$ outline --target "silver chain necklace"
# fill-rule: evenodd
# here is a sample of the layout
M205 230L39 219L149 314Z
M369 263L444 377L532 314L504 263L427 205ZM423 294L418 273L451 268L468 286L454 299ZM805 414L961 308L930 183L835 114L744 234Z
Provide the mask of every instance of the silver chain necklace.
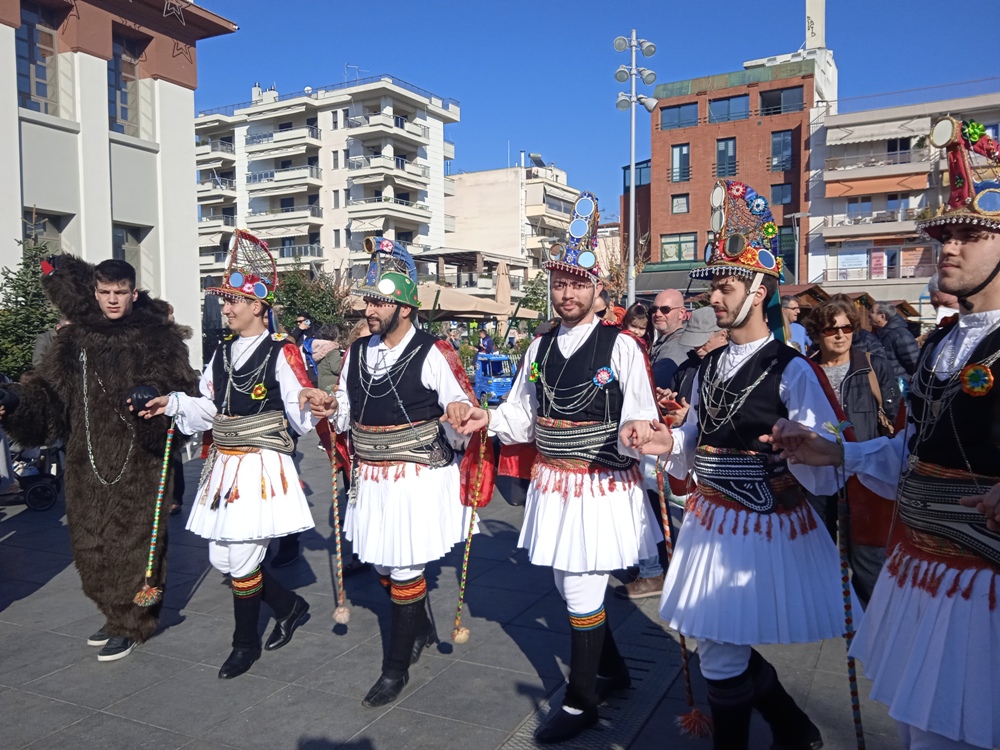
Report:
M711 434L730 424L749 397L767 376L776 364L776 360L771 363L753 383L740 390L731 390L725 385L741 368L737 365L723 367L723 357L732 351L728 349L720 355L711 372L706 371L706 379L701 391L704 409L699 411L700 418L699 423L702 435ZM769 337L746 361L745 367L749 367L771 340Z
M231 417L230 397L233 389L246 395L251 395L254 387L261 382L274 349L269 350L262 364L249 373L239 376L243 380L239 383L235 382L237 377L235 372L240 363L236 360L230 362L228 356L228 348L223 344L223 366L227 376L224 408ZM249 346L248 350L244 354L244 361L248 360L256 350L259 341ZM257 414L263 410L265 402L262 398Z
M545 418L551 418L552 412L563 415L570 415L576 413L589 406L596 398L602 388L591 380L578 385L568 386L560 388L560 383L571 358L578 352L579 348L566 357L554 384L550 385L545 378L545 374L549 356L553 349L558 345L558 333L547 349L539 368L539 375L538 380L542 388L547 404ZM610 400L606 404L605 421L609 421ZM563 393L562 404L558 403L556 397L557 392ZM589 341L589 336L580 345L580 349Z
M130 461L135 445L135 427L118 411L110 397L99 375L95 371L95 377L101 389L111 405L119 419L123 422L130 432L130 439L128 451L118 476L114 479L109 481L102 477L96 465L92 442L89 415L88 363L87 354L85 349L81 349L80 360L82 364L82 375L86 442L89 461L95 476L103 485L108 486L118 483L122 478Z

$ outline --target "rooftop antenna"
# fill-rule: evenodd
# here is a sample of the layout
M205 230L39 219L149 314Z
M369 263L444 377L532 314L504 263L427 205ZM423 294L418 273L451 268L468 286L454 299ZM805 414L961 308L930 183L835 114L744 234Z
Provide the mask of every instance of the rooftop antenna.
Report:
M371 72L365 69L361 69L360 66L349 64L351 63L345 63L345 70L344 74L346 83L349 79L349 70L352 69L355 71L355 82L357 83L359 79L361 72Z

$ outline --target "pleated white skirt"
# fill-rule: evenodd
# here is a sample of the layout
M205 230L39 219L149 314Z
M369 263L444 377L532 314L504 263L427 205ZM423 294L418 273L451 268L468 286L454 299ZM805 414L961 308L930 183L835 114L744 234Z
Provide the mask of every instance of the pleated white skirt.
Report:
M361 560L385 567L409 567L440 559L457 543L466 539L473 510L460 504L459 456L455 460L449 467L433 468L405 462L389 465L360 464L356 501L349 504L344 520L344 532Z
M660 616L682 635L736 645L811 642L844 635L845 621L838 552L826 529L818 523L811 506L805 501L794 510L761 515L733 502L712 500L696 490L689 498L661 597Z
M896 547L881 573L850 653L863 662L865 674L873 680L871 698L888 706L890 717L919 729L983 748L1000 747L1000 611L997 607L997 597L1000 593L1000 574L990 569L963 569L957 561L938 558L903 544Z
M556 468L536 461L527 495L524 518L518 546L527 549L531 563L574 573L618 570L636 564L639 560L656 556L656 546L662 535L644 495L638 470L634 467L627 471L600 470L587 473Z
M218 541L243 541L269 539L313 528L314 522L291 456L263 448L258 452L235 455L218 452L210 474L200 486L185 528L201 537Z

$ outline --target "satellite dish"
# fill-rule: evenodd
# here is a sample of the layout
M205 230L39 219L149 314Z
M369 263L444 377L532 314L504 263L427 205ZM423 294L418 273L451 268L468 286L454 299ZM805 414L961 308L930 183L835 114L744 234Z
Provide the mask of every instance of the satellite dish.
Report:
M310 86L306 86L304 89L304 91L306 94L310 94L312 92L312 88Z

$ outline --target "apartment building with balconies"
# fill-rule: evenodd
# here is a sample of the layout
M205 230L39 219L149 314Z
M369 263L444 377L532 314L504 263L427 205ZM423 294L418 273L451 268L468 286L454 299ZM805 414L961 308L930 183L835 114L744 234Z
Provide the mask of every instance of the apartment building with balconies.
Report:
M204 285L223 271L226 255L224 249L234 228L242 226L269 243L281 267L304 264L334 272L348 271L351 254L360 256L365 236L385 236L409 246L413 252L443 245L455 226L444 210L445 198L454 187L445 175L447 162L455 158L454 144L445 139L445 126L460 121L459 104L391 76L377 76L284 94L254 86L251 101L201 112L196 116L198 185L200 268Z
M200 328L200 296L197 275L191 272L197 264L196 193L220 202L233 193L230 182L193 186L190 176L196 160L191 117L197 80L196 46L199 41L235 31L237 25L190 2L176 4L176 12L165 13L163 2L151 0L112 3L87 0L0 0L0 103L0 149L0 265L14 267L21 258L16 239L43 239L54 251L72 253L94 263L114 256L136 266L138 285L173 303L177 321ZM200 337L189 342L193 363L200 366Z
M981 122L995 138L1000 127L1000 92L966 95L970 90L965 83L918 91L839 101L830 106L833 112L817 119L820 126L814 131L812 207L808 237L810 282L822 284L829 291L867 291L876 298L901 299L917 304L936 265L935 245L918 234L915 221L936 214L948 197L948 175L944 152L931 146L928 136L933 122L946 115ZM922 103L907 103L932 94L939 100Z

